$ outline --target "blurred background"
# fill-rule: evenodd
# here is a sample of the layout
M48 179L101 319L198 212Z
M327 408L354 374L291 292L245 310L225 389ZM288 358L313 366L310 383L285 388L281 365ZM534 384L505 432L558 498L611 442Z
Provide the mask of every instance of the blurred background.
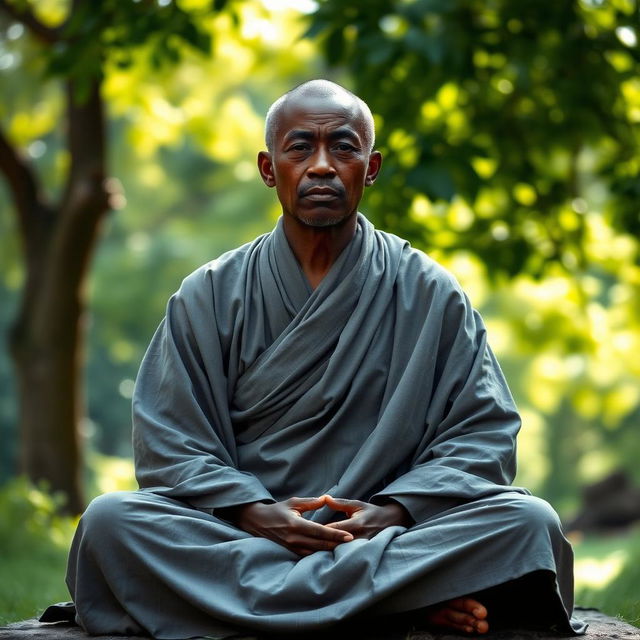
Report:
M576 547L577 601L640 625L640 270L638 235L640 231L640 8L635 0L129 0L0 0L0 415L0 623L33 616L51 602L69 598L63 583L66 553L79 511L97 493L132 487L130 403L137 367L168 300L185 275L201 264L273 227L279 213L273 192L264 187L255 168L256 153L263 148L263 119L270 102L290 88L315 76L333 79L360 95L372 107L385 163L378 184L368 192L361 208L378 227L401 235L454 272L486 320L491 340L523 416L517 481L556 506Z

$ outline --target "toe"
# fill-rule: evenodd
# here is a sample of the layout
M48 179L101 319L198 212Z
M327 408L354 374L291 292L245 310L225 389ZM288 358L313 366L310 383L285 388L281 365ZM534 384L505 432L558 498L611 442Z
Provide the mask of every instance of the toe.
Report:
M481 634L487 633L489 629L489 625L486 619L488 614L487 609L480 603L472 598L457 598L432 609L428 617L428 621L434 625L470 634L476 633Z
M484 634L488 632L489 630L489 625L487 621L485 620L480 620L476 622L475 627L475 631L480 634Z

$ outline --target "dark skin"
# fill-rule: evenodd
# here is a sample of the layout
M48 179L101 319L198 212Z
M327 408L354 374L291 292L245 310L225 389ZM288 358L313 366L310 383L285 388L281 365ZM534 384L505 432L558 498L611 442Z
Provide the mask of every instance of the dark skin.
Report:
M360 104L349 94L339 91L332 93L309 90L289 97L276 115L272 149L258 154L258 168L265 185L276 189L282 208L285 235L312 289L318 286L344 248L349 244L357 229L357 208L365 188L374 184L382 163L382 155L368 147L372 136ZM389 526L411 527L413 520L401 503L392 500L382 505L324 495L319 497L293 498L270 504L255 502L220 510L219 514L250 534L267 538L303 557L319 551L330 551L355 539L369 539ZM473 598L459 598L431 608L426 619L432 624L467 633L487 633L487 609ZM302 514L325 507L346 516L328 524L321 524L305 519Z
M342 251L353 238L357 222L357 208L365 187L373 184L381 167L382 157L380 152L368 150L368 137L359 105L350 99L322 96L302 96L288 100L277 117L273 148L270 152L262 151L258 156L258 168L265 184L276 189L282 207L285 235L312 288L316 288Z
M388 526L400 525L407 527L413 523L411 517L399 503L395 502L380 506L355 500L336 499L327 494L316 498L291 498L285 501L268 504L255 502L224 510L222 515L232 521L240 528L254 535L269 538L301 556L306 556L318 551L334 550L337 545L358 538L369 539ZM303 513L324 507L347 514L347 519L325 525L313 522L302 517Z

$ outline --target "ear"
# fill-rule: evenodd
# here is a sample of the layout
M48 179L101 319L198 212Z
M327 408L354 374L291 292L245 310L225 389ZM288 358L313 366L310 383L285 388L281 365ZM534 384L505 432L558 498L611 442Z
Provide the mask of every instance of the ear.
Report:
M270 152L260 151L257 158L257 163L260 175L264 182L269 187L275 187L275 177L273 169L273 165Z
M380 170L382 163L382 155L379 151L375 151L370 154L368 167L365 179L365 186L371 186L375 181Z

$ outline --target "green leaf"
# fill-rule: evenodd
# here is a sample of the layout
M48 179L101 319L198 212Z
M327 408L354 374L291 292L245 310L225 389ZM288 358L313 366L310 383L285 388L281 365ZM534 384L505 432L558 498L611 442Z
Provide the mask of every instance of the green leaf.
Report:
M441 199L450 201L455 194L455 188L451 173L448 169L438 162L423 162L418 166L411 170L407 175L407 184L420 192L424 193L432 199Z
M329 64L334 65L338 63L342 59L345 48L345 41L344 32L340 27L330 32L325 41L324 46Z

